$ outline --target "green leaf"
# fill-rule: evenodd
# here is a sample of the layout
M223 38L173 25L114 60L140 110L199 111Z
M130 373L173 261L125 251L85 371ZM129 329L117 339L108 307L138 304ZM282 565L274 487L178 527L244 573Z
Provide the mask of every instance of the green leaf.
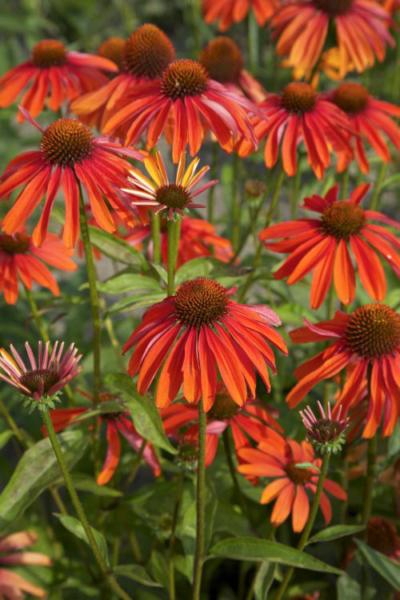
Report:
M63 515L58 513L54 513L61 523L67 530L78 538L86 543L90 546L89 541L87 537L83 527L80 521L76 518L69 515ZM99 531L92 527L91 526L91 530L103 559L108 566L109 562L108 551L106 541L103 535Z
M37 443L25 452L18 464L10 480L0 495L0 532L7 528L13 522L18 519L43 491L53 484L61 480L61 475L57 461L48 437ZM59 440L67 467L71 469L83 455L87 446L89 438L86 432L77 429L68 431L58 435Z
M268 561L261 563L260 567L257 572L254 584L254 594L256 600L267 600L269 591L274 580L275 564L271 562Z
M157 447L162 448L171 453L176 454L176 450L171 444L165 434L160 416L156 407L151 399L139 395L136 390L135 385L130 377L124 374L111 374L106 376L106 382L111 390L119 394L121 398L126 404L131 414L132 419L135 426L140 435Z
M2 449L14 435L12 431L11 430L7 430L0 433L0 449Z
M319 572L338 574L342 574L342 571L323 562L306 553L300 551L289 546L280 543L248 537L230 538L221 541L214 545L210 552L211 556L216 557L224 557L236 560L262 562L269 561L271 562Z
M142 253L134 248L125 241L111 234L90 225L90 239L92 244L102 252L102 253L110 258L128 265L136 267L145 270L147 269L147 265L146 260Z
M319 532L313 536L309 539L308 544L315 543L324 542L328 542L332 541L348 536L354 535L364 530L366 525L336 525L327 528Z
M125 577L149 587L161 587L160 584L152 579L143 567L139 565L133 564L128 564L126 565L119 565L114 568L114 574L118 576Z
M149 306L155 304L159 302L165 298L165 292L154 292L147 294L140 294L139 298L133 295L134 296L125 297L112 304L108 311L108 315L119 313L131 308L135 310Z
M362 595L361 586L353 579L346 573L337 579L337 600L363 600Z
M199 277L207 277L213 269L213 266L211 262L204 258L197 258L184 263L177 271L175 277L176 284L180 285L179 284L187 280L193 279Z
M160 286L155 280L147 276L133 273L128 273L119 273L106 281L98 284L98 287L101 292L112 294L117 294L129 292L131 293L140 291L155 292L160 292Z
M373 549L359 539L354 539L362 556L367 563L378 573L396 590L400 590L400 565L381 553Z
M389 177L385 180L381 186L380 191L381 191L386 188L394 187L400 185L400 174L396 174Z
M121 492L103 485L103 486L98 485L93 479L83 474L76 474L72 476L74 485L77 490L94 494L98 496L115 498L123 496Z

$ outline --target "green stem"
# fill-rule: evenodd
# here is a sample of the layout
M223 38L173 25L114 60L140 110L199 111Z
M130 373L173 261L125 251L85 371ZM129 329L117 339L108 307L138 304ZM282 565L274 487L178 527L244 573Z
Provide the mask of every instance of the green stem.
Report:
M301 551L304 549L307 543L315 521L320 503L320 499L329 466L330 459L330 455L326 454L323 459L315 495L313 499L308 520L302 534L297 547ZM286 591L292 578L295 569L292 566L287 572L279 588L275 597L275 600L282 600L285 596Z
M246 507L244 501L243 495L241 491L237 476L235 465L232 456L232 447L229 430L227 428L223 433L223 437L224 449L229 470L233 484L233 486L243 513L246 514Z
M290 211L291 219L296 219L299 202L299 192L301 184L301 171L302 170L298 169L294 177L293 177L291 194L290 195Z
M201 400L198 405L199 409L198 418L199 422L198 445L197 483L196 498L196 545L193 572L193 600L200 600L201 586L205 547L205 515L206 493L206 478L205 455L206 431L206 415Z
M347 198L349 190L349 178L350 180L349 174L349 170L347 169L343 172L342 176L341 195L342 198Z
M153 246L153 261L156 265L161 263L161 228L160 215L158 214L152 213L151 218L151 231Z
M174 558L176 538L176 528L178 521L179 514L181 502L183 482L183 475L179 473L178 479L176 500L172 520L171 531L171 535L169 543L169 560L168 558L169 566L169 575L168 579L169 581L168 585L169 591L169 600L176 600L175 579L175 575Z
M277 178L270 206L265 221L264 228L268 228L271 223L278 205L280 193L285 176L283 169L281 169ZM261 261L262 248L263 248L262 244L259 240L258 242L255 255L253 261L252 268L244 283L243 287L239 295L239 302L243 302L250 287L255 279L255 272Z
M375 482L376 472L377 450L377 436L375 436L369 440L367 455L367 469L362 514L362 523L367 525L372 513L373 499L373 491Z
M122 589L110 571L102 556L89 523L85 512L80 500L74 487L72 479L67 467L62 451L49 414L48 410L44 409L41 414L55 455L65 482L66 487L77 515L86 535L89 544L99 567L109 586L118 597L124 600L130 600L130 597Z
M212 225L215 218L215 196L216 186L212 186L209 190L208 193L207 215L207 219ZM212 145L211 154L210 175L210 179L212 180L216 179L217 168L218 154L218 145L214 142Z
M248 15L248 45L249 63L250 71L254 74L252 75L257 75L258 70L259 66L259 27L254 14L254 12L251 8Z
M37 305L31 291L24 285L26 297L29 304L33 320L40 335L40 336L45 343L49 341L49 337L48 332L42 319Z
M177 214L172 220L168 220L168 259L167 266L168 280L167 289L169 297L175 293L175 275L179 244L181 219Z
M382 162L379 170L377 179L375 183L370 205L370 210L379 210L380 206L381 192L382 185L384 181L386 174L388 166L387 162Z
M235 153L232 158L232 168L231 191L231 206L232 228L232 245L235 252L239 245L240 239L241 209L241 203L240 194L238 193L239 179L239 156Z
M84 248L85 255L90 298L91 310L93 329L93 395L95 404L99 402L99 396L101 389L101 330L100 307L100 301L98 293L96 279L97 281L96 271L90 238L88 222L81 187L80 190L80 220L81 236Z

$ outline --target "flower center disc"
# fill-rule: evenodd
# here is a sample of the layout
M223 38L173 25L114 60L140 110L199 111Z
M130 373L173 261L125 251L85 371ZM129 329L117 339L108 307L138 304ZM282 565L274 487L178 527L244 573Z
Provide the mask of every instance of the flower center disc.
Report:
M304 484L311 480L315 473L308 469L304 469L296 466L296 463L290 463L285 469L288 476L295 484Z
M317 94L313 88L309 84L301 82L292 82L285 87L282 93L281 100L283 106L287 111L295 113L304 113L313 109L315 105L317 97Z
M237 83L244 65L243 57L239 48L235 42L228 37L220 36L208 44L201 53L199 61L207 71L210 78L221 83Z
M342 239L348 240L350 236L359 233L365 224L365 214L362 208L349 201L339 201L334 203L324 211L321 217L321 222L322 228L325 233L334 237L339 240Z
M159 28L151 24L144 24L131 34L125 45L123 61L127 71L138 78L143 77L150 79L155 79L161 76L166 67L175 59L175 51L173 46L167 35L162 32Z
M177 209L184 209L190 201L190 196L188 192L184 187L174 184L170 184L161 187L157 190L156 194L156 198L157 202L170 208Z
M66 52L64 44L63 44L57 40L47 39L39 42L32 48L32 61L35 66L42 68L47 68L53 66L60 66L66 63Z
M339 15L344 14L349 11L352 6L354 0L314 0L314 5L319 9L323 11L331 16L335 16Z
M29 237L23 234L18 233L13 235L0 234L0 249L6 253L11 255L18 254L22 254L28 251L30 244Z
M207 89L208 77L205 68L198 62L188 59L180 59L170 64L165 71L162 80L162 91L164 95L174 100L188 96L194 96L202 94Z
M389 556L395 553L395 552L399 547L396 530L395 526L387 520L380 517L373 517L368 521L367 530L367 541L368 545L384 554Z
M175 297L175 308L178 319L187 326L200 327L207 324L211 324L218 320L226 313L228 301L228 297L225 288L215 281L205 278L198 278L191 281L184 282L179 288Z
M352 83L350 82L341 84L335 91L333 95L333 102L343 111L350 114L356 114L364 110L368 103L369 94L365 87L358 83Z
M101 44L98 49L98 55L99 55L112 61L121 69L123 62L123 55L125 50L126 42L123 38L119 37L110 37Z
M25 387L29 389L32 394L37 393L41 394L46 395L49 390L56 384L59 378L57 371L53 370L41 369L25 372L21 377L21 382Z
M235 416L240 409L240 408L227 393L220 393L216 395L214 403L209 413L210 418L217 420L222 420L229 419Z
M74 163L79 162L88 157L92 150L92 135L90 129L80 122L73 119L64 118L56 121L47 128L43 135L41 143L41 149L50 163L62 166L72 166Z
M378 358L385 355L393 353L400 345L400 315L396 313L393 309L383 304L367 304L357 309L350 315L345 332L345 338L348 345L352 351L360 356L367 358Z
M312 428L312 434L317 438L319 442L324 443L336 440L343 430L342 425L338 422L333 420L327 419L320 419L315 423L313 423Z

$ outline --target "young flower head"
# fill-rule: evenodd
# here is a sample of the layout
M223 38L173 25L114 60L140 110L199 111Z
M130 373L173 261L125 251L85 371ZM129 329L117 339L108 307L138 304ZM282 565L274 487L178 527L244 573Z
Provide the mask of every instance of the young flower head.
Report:
M139 434L133 424L129 413L122 409L121 412L103 412L99 417L100 424L105 424L105 431L107 447L106 455L102 466L97 476L97 485L105 485L111 480L115 473L120 462L121 452L121 436L126 440L131 448L137 453L141 451L144 460L151 468L155 476L159 476L161 472L160 465L156 454L151 444L147 444L143 437ZM54 428L56 432L62 431L72 425L79 423L79 419L87 413L91 411L92 407L74 407L63 409L55 409L51 411L50 415ZM103 391L100 395L100 401L105 402L114 400L115 396ZM85 391L79 390L80 394L93 402L93 396ZM47 431L43 428L43 433L47 435Z
M260 27L264 25L268 19L272 16L274 12L279 5L279 0L203 0L203 6L204 20L208 23L218 22L220 31L224 31L230 28L232 24L243 21L246 17L249 11L253 11L258 24Z
M317 64L327 40L330 27L334 26L340 59L340 72L342 79L352 65L359 73L373 66L376 59L381 62L385 59L386 45L394 45L394 41L388 30L391 23L390 14L375 0L292 0L282 3L271 20L273 35L277 42L276 50L279 55L287 57L286 65L295 68L299 78L309 78Z
M205 278L198 278L183 283L174 296L169 297L147 310L140 325L134 331L124 346L124 352L134 348L129 364L129 373L133 376L138 374L137 388L140 393L146 393L159 372L155 403L160 407L168 406L178 394L181 387L186 400L191 403L203 402L206 411L214 404L219 374L233 400L241 407L249 397L255 397L256 371L270 390L270 382L267 365L275 371L275 359L270 343L286 353L286 347L281 337L272 327L279 325L281 321L272 310L264 306L247 306L239 304L230 299L232 292L213 280Z
M62 42L52 39L46 39L39 42L33 47L30 59L9 71L0 78L0 108L5 108L14 103L23 90L28 88L21 100L21 104L32 117L39 116L46 103L50 110L57 112L64 103L69 101L83 93L97 88L107 82L107 78L102 72L117 72L117 66L106 58L67 50ZM23 122L25 114L19 113L18 120Z
M114 55L114 61L119 67L119 71L115 77L100 88L79 97L72 103L71 108L86 123L97 126L101 129L111 115L118 102L130 89L134 90L138 84L154 81L159 79L166 68L176 57L174 46L166 34L153 24L144 24L133 32L126 41L112 44ZM106 45L110 49L110 42Z
M327 98L347 115L351 124L351 130L355 134L352 140L355 158L360 169L363 173L369 173L369 164L366 154L365 148L368 143L379 157L385 162L389 162L391 158L390 151L385 138L389 140L398 151L400 147L400 128L390 117L400 117L400 107L384 101L379 100L370 95L367 89L359 83L345 82L340 85L332 92L328 94ZM339 153L338 160L338 171L346 170L353 157L347 153Z
M224 85L236 93L242 93L254 102L260 102L265 99L267 93L262 86L244 67L244 59L240 49L234 40L226 36L219 36L209 42L200 54L199 61L207 71L210 78Z
M46 237L50 216L57 193L62 189L65 199L65 222L63 239L67 247L74 247L79 235L79 220L80 188L86 191L93 216L100 228L112 233L116 228L115 217L109 207L114 211L126 214L126 208L120 197L119 190L126 185L127 177L131 167L125 156L141 160L141 153L123 147L103 137L95 138L89 128L76 119L62 118L55 121L44 130L34 121L30 122L42 132L42 137L39 150L24 152L10 162L0 180L0 197L7 197L12 191L23 186L22 190L3 220L3 231L8 234L13 234L19 230L29 218L45 195L46 199L42 213L33 233L33 241L35 245L41 245Z
M392 434L400 413L400 399L398 391L400 376L400 315L386 304L365 304L349 314L338 311L334 318L314 325L307 322L305 326L292 331L290 335L295 343L333 341L331 345L296 369L295 374L299 381L288 395L287 400L291 408L297 405L313 387L323 380L332 378L343 370L347 370L343 388L337 398L337 405L342 405L343 415L347 415L348 410L352 409L365 400L365 391L369 389L368 398L368 408L363 435L367 438L373 437L381 421L383 421L383 434L387 436Z
M44 589L32 583L18 574L4 567L15 566L35 566L46 567L52 564L51 559L42 553L28 551L24 550L35 544L37 540L37 536L34 532L24 531L23 532L13 533L4 537L0 537L0 598L3 600L23 600L25 593L36 598L46 598L46 593Z
M40 249L33 245L31 237L24 232L20 232L13 235L0 233L0 289L7 304L15 304L18 299L19 293L19 281L30 290L34 282L49 289L57 297L60 293L57 281L47 267L46 263L58 269L66 271L73 271L78 267L71 259L72 251L66 248L62 242L56 235L48 233Z
M51 349L50 342L38 341L38 353L35 355L29 343L25 342L25 348L28 359L27 365L14 347L10 345L11 354L4 349L0 349L0 379L19 390L22 394L36 401L52 397L79 373L79 363L82 357L73 343L64 351L65 342L56 341Z
M212 257L221 262L226 263L230 262L234 255L232 246L230 240L218 235L214 226L206 220L200 219L193 219L189 217L184 217L181 221L180 239L179 239L177 263L178 268L190 260L201 257ZM151 234L151 229L149 225L138 225L129 231L124 239L133 245L139 248L143 241L150 238ZM164 223L161 227L161 251L163 263L167 265L168 247L168 239L167 230ZM148 248L150 256L152 256L152 243L150 242Z
M173 161L177 163L188 145L192 156L198 153L206 133L210 130L223 148L232 149L234 144L243 137L247 140L252 147L256 147L256 141L249 118L250 114L256 112L256 107L244 96L231 91L222 84L210 79L205 68L197 61L186 59L172 61L163 72L161 79L145 82L129 88L119 99L102 130L107 135L112 135L123 139L126 145L133 144L147 131L146 140L148 149L155 147L163 131L172 146Z
M217 183L217 179L210 181L196 189L197 185L209 170L209 166L204 166L196 173L200 159L195 157L186 169L186 158L184 152L180 156L174 183L170 182L161 153L156 152L147 156L144 160L144 165L151 178L146 177L139 169L131 168L129 180L130 187L123 190L129 195L130 204L134 207L148 207L158 213L164 210L169 219L173 218L174 213L183 214L184 210L190 208L200 208L204 206L193 202L195 198Z
M320 416L316 416L308 405L300 414L307 432L307 436L310 442L317 451L321 454L336 453L340 452L346 440L345 432L348 426L348 418L342 416L342 406L339 406L339 410L333 416L330 404L326 410L318 400L318 405Z
M255 134L259 140L266 139L264 153L265 166L272 169L278 160L280 147L283 169L288 176L296 175L297 168L297 152L300 142L305 145L308 161L317 178L321 179L330 163L330 156L332 151L343 151L352 152L348 139L350 126L347 116L336 106L331 103L322 95L317 93L311 85L301 82L292 82L286 86L280 94L271 94L259 105L260 115L256 117ZM239 147L239 154L244 157L253 150L247 141L242 141Z
M242 448L238 453L243 464L238 466L239 472L245 475L250 475L254 477L266 477L273 480L265 488L259 501L263 504L267 504L276 499L271 516L271 523L275 526L279 526L291 515L293 532L299 532L303 530L309 515L309 499L307 491L315 494L319 476L319 470L322 463L321 459L315 458L312 446L306 441L299 443L270 430L265 438L260 441L257 449L251 448ZM323 491L320 498L320 507L326 523L330 522L332 515L331 504L325 492L329 493L340 500L345 500L347 496L345 491L334 481L326 479L323 485Z
M269 250L290 254L273 276L277 279L285 279L291 285L303 279L308 273L312 272L311 299L311 308L318 308L325 299L333 281L336 293L340 301L345 304L351 303L355 298L356 280L352 257L358 269L358 275L365 290L374 300L384 300L386 293L386 278L379 254L389 263L396 275L400 276L400 257L398 253L399 241L386 227L372 223L376 221L398 228L400 224L381 213L363 209L360 204L370 186L362 184L351 193L348 200L338 201L338 185L331 188L324 197L316 195L304 200L304 208L320 214L320 219L300 219L273 225L260 232L260 239Z
M115 36L111 36L104 41L99 47L97 51L98 55L108 59L117 65L118 69L121 70L123 65L124 57L124 53L126 45L126 40L123 38Z

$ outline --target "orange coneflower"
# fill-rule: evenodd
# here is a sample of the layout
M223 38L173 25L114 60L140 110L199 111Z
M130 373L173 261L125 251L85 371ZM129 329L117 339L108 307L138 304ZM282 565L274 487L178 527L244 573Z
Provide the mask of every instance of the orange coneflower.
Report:
M364 399L367 389L368 409L363 435L368 438L374 436L381 420L383 419L383 435L391 435L393 431L400 413L400 396L399 392L400 372L400 315L386 305L377 303L364 305L349 314L338 311L334 318L314 325L307 322L305 327L294 330L291 335L294 342L299 343L332 340L333 344L296 369L295 374L299 380L287 397L290 408L296 406L314 386L323 380L331 378L347 368L344 386L337 399L337 405L343 405L344 414Z
M334 24L336 32L336 44L339 48L341 77L343 77L352 65L359 73L373 66L377 58L381 63L385 58L386 44L394 45L394 40L388 31L391 21L389 13L374 0L293 0L282 4L273 17L271 23L274 37L278 38L277 53L288 57L286 64L296 69L298 76L309 78L319 59L324 48L330 26Z
M166 68L176 57L173 45L167 35L154 25L150 24L144 24L132 33L126 41L122 49L118 45L122 55L118 74L101 88L77 98L71 105L71 109L89 124L96 125L100 128L112 113L119 100L124 97L128 90L135 89L138 84L159 79Z
M124 53L126 45L126 40L123 38L115 36L111 36L101 43L97 51L98 55L110 60L118 66L120 71L123 67L124 57Z
M391 161L390 151L384 138L386 136L398 151L400 147L400 129L390 116L400 117L400 107L385 101L379 100L370 95L367 89L359 83L347 82L342 84L327 96L333 103L346 113L351 123L352 130L355 134L354 141L355 157L362 173L369 173L369 165L365 150L365 140L369 143L378 156L385 162ZM342 171L347 168L353 157L343 152L338 161L338 170Z
M274 274L275 279L288 278L288 284L292 285L305 277L308 273L312 272L311 307L318 308L324 300L333 280L337 296L342 303L349 304L354 300L356 283L354 268L349 249L354 258L362 285L368 294L375 300L383 300L386 294L386 277L380 259L376 252L377 250L394 270L396 275L400 276L400 257L397 252L400 242L392 233L385 228L371 222L375 220L399 229L400 224L381 213L361 208L360 203L369 189L369 184L361 184L351 194L348 200L338 200L339 189L337 185L330 189L324 197L315 195L304 200L304 208L321 214L319 219L300 219L273 225L260 232L260 239L268 249L290 255Z
M244 20L249 11L252 10L259 26L263 26L267 20L271 17L279 5L279 0L203 0L203 8L204 18L207 23L218 21L220 31L226 31L232 24L240 22Z
M143 437L139 434L133 424L130 416L128 412L121 410L121 412L116 412L102 413L99 417L100 424L105 423L106 431L107 450L104 462L97 476L96 482L100 485L105 485L112 479L119 465L121 453L121 445L120 436L122 435L131 447L137 453L141 450L143 458L152 470L154 475L158 476L161 471L159 462L153 447L145 441ZM79 424L79 419L87 413L91 411L91 407L75 407L63 409L55 409L50 412L51 419L56 432L62 431L72 425ZM115 396L106 392L102 392L99 399L103 402L113 400ZM93 395L80 390L81 395L86 397L93 401ZM43 427L43 433L47 435L47 431Z
M212 180L195 189L197 185L209 170L209 166L204 166L196 173L200 158L194 158L186 169L186 158L184 152L180 155L174 183L170 182L164 161L159 151L144 157L144 165L151 179L147 177L138 169L132 168L128 180L131 187L123 189L129 196L129 202L132 207L153 209L156 214L164 210L167 214L167 218L172 219L175 212L182 214L185 209L192 208L200 208L204 206L193 201L196 197L217 183L217 180Z
M302 531L308 519L309 513L309 501L307 490L315 494L322 460L315 458L313 449L310 443L304 441L299 443L291 439L286 439L271 429L265 438L260 441L257 449L251 448L242 448L238 453L244 464L238 466L239 472L247 476L258 477L266 477L274 480L265 487L260 500L261 504L267 504L276 499L271 516L271 523L275 526L281 525L291 513L293 531L298 532ZM320 507L326 523L330 522L332 515L332 511L330 503L325 491L342 501L347 498L346 492L334 481L326 479L323 485L323 491L320 498ZM303 463L308 463L313 466L305 468Z
M79 235L79 220L80 186L85 190L88 196L92 213L99 227L112 233L116 228L115 219L110 208L126 215L126 208L117 191L126 184L131 165L123 156L141 159L141 154L102 137L95 138L88 127L77 120L62 117L43 130L35 120L31 123L43 133L39 150L24 152L10 162L0 180L0 197L5 197L22 185L25 185L4 219L3 228L7 234L13 234L21 228L45 195L46 199L42 214L33 234L33 240L36 245L41 245L46 237L50 216L57 193L60 188L64 191L66 210L64 233L64 241L67 247L74 247Z
M37 598L46 598L46 593L44 589L32 583L17 573L7 568L10 566L30 566L48 567L52 565L51 559L42 553L26 551L26 549L35 544L38 540L36 533L28 531L13 533L6 536L0 537L0 598L3 600L23 600L26 593Z
M244 67L244 60L239 46L230 38L226 36L219 36L209 42L200 54L199 61L206 69L210 78L222 84L236 92L242 93L255 102L260 102L266 98L267 92L263 87Z
M58 269L71 272L77 268L76 264L71 260L72 250L67 249L62 242L56 235L48 233L40 248L33 245L31 237L24 232L20 232L13 235L0 233L0 292L4 293L5 301L9 304L15 304L18 298L18 285L20 280L30 290L34 282L47 288L55 295L59 295L60 291L56 280L47 267L46 263Z
M181 222L180 238L178 248L177 267L182 266L186 262L199 257L213 257L219 261L226 263L230 262L234 255L231 243L228 239L218 235L213 225L207 221L200 219L193 219L189 217L184 217ZM149 225L138 225L129 231L124 239L135 246L139 246L146 239L150 237L151 233L151 229ZM161 253L164 264L167 264L168 249L168 237L166 228L162 226L161 231ZM149 254L152 255L152 246L150 242L149 250Z
M255 127L255 134L259 140L266 138L264 154L265 163L268 168L272 168L278 160L280 146L283 168L288 176L294 176L297 170L297 148L300 143L304 143L307 153L308 161L316 176L321 179L330 162L331 149L352 152L348 139L349 137L350 123L346 115L322 95L317 93L310 84L299 82L292 82L285 87L281 94L271 94L259 106L261 117L257 117L258 122ZM241 142L239 149L239 155L246 155L253 150L247 142Z
M243 137L255 148L256 142L249 116L257 110L254 104L242 95L231 91L222 84L210 79L204 67L197 60L181 59L170 63L164 71L161 79L145 82L125 90L114 107L113 112L103 127L103 132L122 138L127 145L135 143L147 129L146 143L149 149L155 147L163 131L172 145L173 161L177 162L188 145L192 156L197 153L208 130L213 133L222 147L231 150L236 142Z
M156 392L156 403L160 407L170 404L183 386L183 395L191 404L202 399L205 410L209 410L214 403L217 387L217 378L219 374L233 400L241 407L249 397L255 397L256 372L259 373L267 388L270 389L270 380L267 365L275 371L275 359L270 343L286 353L286 346L281 337L272 327L281 324L278 316L266 306L247 306L236 303L228 298L233 293L215 281L205 278L199 278L182 283L174 296L169 297L147 310L140 325L134 331L124 346L124 351L135 348L128 367L130 375L139 374L137 385L139 392L144 393L149 389L158 372L160 373Z
M58 111L64 102L68 102L83 93L99 87L107 82L107 78L101 71L114 72L118 70L117 66L107 58L67 50L61 41L50 39L39 41L33 48L31 58L27 61L9 71L0 78L0 108L8 107L16 100L24 88L29 87L21 100L21 104L34 118L41 113L46 102L48 107L53 111ZM24 112L17 116L21 122L24 118Z

